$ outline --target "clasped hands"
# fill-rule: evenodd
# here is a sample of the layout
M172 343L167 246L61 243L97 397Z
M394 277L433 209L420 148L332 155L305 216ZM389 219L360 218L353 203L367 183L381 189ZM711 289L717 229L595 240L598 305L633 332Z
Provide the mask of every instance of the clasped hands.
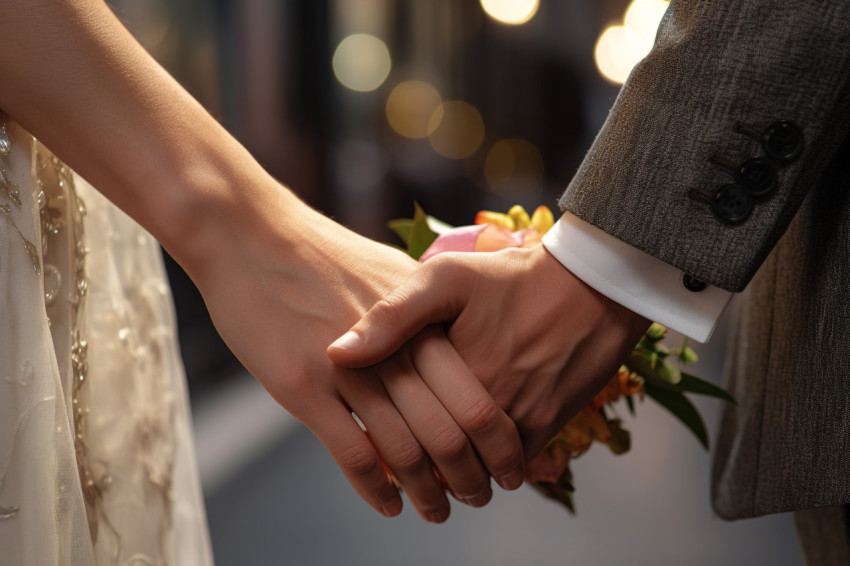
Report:
M467 455L463 440L464 432L484 467L503 489L514 489L522 484L524 459L531 460L560 429L606 385L650 323L581 283L540 245L531 249L511 249L492 253L440 255L428 261L402 285L373 306L363 318L328 348L329 357L339 366L362 369L376 364L378 377L403 416L426 424L441 403L455 423L445 421L435 443L429 444L427 436L421 439L435 466L459 501L478 507L488 502L491 493L473 459L458 459L456 455ZM460 497L452 480L443 471L442 462L457 462L468 474L463 485L478 490L473 498ZM407 349L413 354L403 365L387 357ZM441 505L437 517L447 517L448 507ZM399 385L417 383L404 393ZM422 405L417 402L416 393L422 394Z
M442 523L449 515L448 491L460 502L479 508L491 499L490 477L505 489L516 489L523 483L525 464L607 382L650 323L585 286L541 247L474 254L442 254L420 265L400 251L359 236L312 210L301 210L284 225L274 215L241 228L238 236L215 239L214 252L192 275L225 342L272 396L321 440L359 495L385 517L401 513L400 486L423 519Z

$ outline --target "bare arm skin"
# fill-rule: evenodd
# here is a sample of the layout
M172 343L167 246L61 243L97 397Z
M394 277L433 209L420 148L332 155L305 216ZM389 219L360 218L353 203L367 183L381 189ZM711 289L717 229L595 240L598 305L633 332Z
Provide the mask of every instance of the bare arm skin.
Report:
M100 0L5 0L0 7L0 106L110 199L154 235L189 274L202 293L219 332L246 367L280 403L313 430L330 451L354 487L367 502L388 517L401 512L401 498L381 467L380 453L424 519L440 522L448 516L449 503L432 467L438 468L452 492L465 503L482 506L490 497L489 476L504 478L503 487L516 488L522 480L522 453L516 428L469 372L440 332L424 332L407 348L377 369L349 370L334 366L325 356L325 345L356 321L374 302L397 286L417 267L404 254L356 235L306 206L267 174L242 147L138 45ZM441 404L416 373L421 368L461 376L467 396L461 404ZM350 415L356 411L370 432L374 446ZM378 372L391 378L387 387L377 377Z

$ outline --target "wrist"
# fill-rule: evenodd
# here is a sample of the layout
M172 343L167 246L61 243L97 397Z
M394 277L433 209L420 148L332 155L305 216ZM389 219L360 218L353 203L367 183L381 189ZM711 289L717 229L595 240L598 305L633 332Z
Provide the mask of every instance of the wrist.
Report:
M286 254L289 245L295 242L312 215L320 216L297 198L293 193L269 175L237 141L222 129L218 132L195 133L191 141L151 157L149 161L158 164L144 182L118 195L132 200L131 206L124 208L151 233L194 280L221 260L222 255L239 252L233 245L250 242L261 247L263 240L274 240L272 253Z
M537 261L540 266L540 273L544 276L553 278L560 281L565 292L570 288L575 289L578 293L571 293L572 297L580 296L585 297L584 301L598 305L602 310L598 319L604 324L615 324L623 329L631 335L636 334L641 335L650 325L652 321L598 291L576 275L556 258L545 246L541 245L538 250Z

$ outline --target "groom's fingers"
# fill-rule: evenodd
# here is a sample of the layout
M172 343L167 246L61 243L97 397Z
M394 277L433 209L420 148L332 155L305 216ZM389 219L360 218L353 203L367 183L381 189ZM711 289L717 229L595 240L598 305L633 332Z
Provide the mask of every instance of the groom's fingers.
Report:
M431 326L420 333L411 343L416 370L428 387L470 439L490 474L502 488L510 490L520 487L524 478L524 452L519 433L514 422L496 403L446 338L442 327Z
M385 359L429 324L451 321L459 314L468 297L469 285L464 282L466 270L452 260L454 254L446 253L432 259L411 275L405 283L375 305L346 333L328 347L327 352L333 362L344 367L361 368L373 365Z
M352 486L362 499L384 516L391 517L398 515L402 510L403 504L397 487L392 484L385 471L375 447L352 416L350 411L341 400L338 400L321 409L322 418L313 420L308 425L329 451Z
M432 461L389 396L374 370L350 372L339 386L339 390L347 403L365 425L367 432L386 466L407 494L409 500L423 518L429 522L440 523L448 518L450 507L444 488L434 471ZM476 459L474 451L469 447L470 459ZM458 430L459 435L465 438L462 431ZM486 481L487 476L482 470Z
M418 441L429 455L446 485L458 500L473 507L480 507L488 503L492 496L489 474L480 460L470 440L418 374L406 347L375 367L389 395Z

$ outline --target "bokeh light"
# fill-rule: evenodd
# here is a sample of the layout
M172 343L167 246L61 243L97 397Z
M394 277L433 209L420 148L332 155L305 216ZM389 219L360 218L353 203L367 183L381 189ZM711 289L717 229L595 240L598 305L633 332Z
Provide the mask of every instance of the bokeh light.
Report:
M392 65L389 51L385 43L380 39L372 35L359 33L347 36L339 44L334 52L332 64L335 75L341 84L354 91L363 92L373 91L382 85L388 76Z
M539 7L539 0L479 0L484 11L491 17L499 22L514 25L524 24L534 17Z
M625 27L632 29L640 34L643 39L651 45L654 42L660 22L669 5L668 0L633 0L628 7L625 13L624 20Z
M651 46L635 30L622 26L610 26L604 31L597 41L594 52L595 61L598 69L603 76L612 82L619 84L624 83L634 66L649 53Z
M624 83L634 66L648 54L652 47L659 24L669 4L666 0L632 0L625 13L623 26L610 26L603 31L596 43L594 56L597 68L605 78L617 84Z
M423 81L415 80L408 80L395 86L388 97L385 107L386 116L389 124L398 134L411 139L419 139L427 137L431 132L437 128L442 120L441 96L435 87ZM438 114L431 121L432 115L438 110Z
M430 132L429 139L432 146L437 153L445 157L453 159L464 159L473 155L482 144L485 133L484 122L478 110L470 104L459 100L451 100L443 103L434 110L429 120L428 128Z
M513 138L499 141L491 147L487 155L484 166L484 174L488 185L492 191L501 194L517 193L536 188L543 178L544 168L543 158L536 146L525 140Z

